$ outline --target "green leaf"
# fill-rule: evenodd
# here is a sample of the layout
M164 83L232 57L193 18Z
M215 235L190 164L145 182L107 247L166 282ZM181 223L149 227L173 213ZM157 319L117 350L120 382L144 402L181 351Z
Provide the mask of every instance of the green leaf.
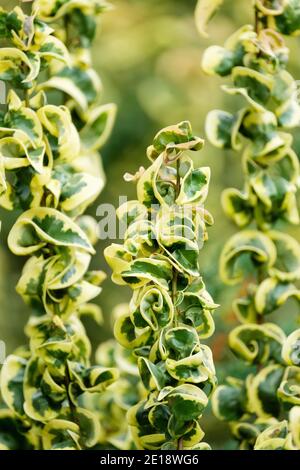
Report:
M290 426L292 437L295 444L293 450L298 449L300 448L300 412L299 407L293 407L290 412L289 414Z
M210 362L212 366L210 370L205 362L204 353L202 349L200 351L182 359L176 360L169 358L166 359L166 369L170 376L176 380L180 382L194 383L196 384L210 380L214 374L214 369L213 367L212 356ZM207 349L205 352L207 353Z
M265 429L258 437L255 444L254 450L280 450L284 449L285 444L288 433L288 423L285 419L283 422L277 423L272 424Z
M42 432L43 450L80 450L79 438L80 440L80 430L78 424L74 423L71 421L60 419L54 419L46 424Z
M291 333L288 337L284 343L282 350L282 356L286 364L299 366L300 364L300 329L297 329Z
M300 244L292 237L290 235L273 230L269 232L269 235L276 248L277 254L276 260L274 265L269 268L270 275L275 277L284 282L292 282L300 278Z
M194 419L198 419L207 405L208 403L208 399L204 392L200 389L194 385L188 384L184 384L173 388L165 395L163 389L158 398L160 401L160 395L164 396L164 400L166 400L171 408L173 416L178 422L183 423Z
M180 161L180 165L179 172L180 176L182 176L181 187L178 197L175 201L177 205L190 204L192 203L197 204L203 204L207 197L210 179L210 167L205 167L194 169L194 165L192 159L188 157L182 157Z
M192 325L197 331L199 338L205 339L211 336L214 332L214 322L212 316L213 310L219 306L214 303L207 291L203 291L202 293L196 294L190 292L186 292L177 306L177 309L180 315L181 319L185 324Z
M278 15L274 17L276 28L282 33L288 35L299 35L300 27L300 10L299 5L297 0L289 0L286 2L284 2L283 10L282 14Z
M277 392L283 376L284 370L282 366L276 364L272 364L264 368L256 374L250 384L248 391L251 410L256 413L260 417L266 418L273 417L278 417L281 410L277 395Z
M219 110L215 110L209 112L206 119L205 130L206 128L206 134L210 142L215 146L219 148L240 150L241 146L241 142L239 134L240 129L246 110L243 110L235 115L229 113L224 111Z
M83 408L77 408L76 412L76 416L79 424L81 440L86 447L90 448L97 444L99 439L101 430L99 421L95 415L90 411Z
M175 357L179 359L187 357L191 355L199 344L199 338L197 333L195 329L186 326L178 326L178 327L167 330L164 335L165 337L165 342L167 349L171 354L175 354Z
M24 381L24 395L25 399L24 408L26 414L32 419L41 422L45 422L50 421L58 417L62 407L62 404L66 396L64 388L55 382L54 378L49 375L45 366L41 360L37 357L33 356L28 362L25 372Z
M241 298L235 299L233 303L232 308L235 314L239 321L243 324L252 323L256 323L257 321L257 312L255 307L254 302L253 294L251 292L246 296Z
M192 130L190 122L184 121L179 124L167 127L159 131L155 138L154 137L153 145L148 148L147 153L148 157L153 160L163 153L165 158L173 162L183 151L187 150L198 151L203 147L204 143L203 139L196 137L192 134Z
M118 342L124 347L130 349L134 349L146 345L151 335L151 330L148 328L139 332L136 328L128 314L122 314L116 321L114 327L114 334Z
M235 66L244 66L244 56L249 52L254 52L256 49L255 42L256 38L256 34L254 31L253 26L249 25L245 25L239 29L231 36L226 40L224 47L216 46L211 46L205 50L202 60L202 67L205 73L212 75L226 76L231 74L232 70Z
M142 286L147 283L152 282L163 288L167 288L169 283L172 278L172 270L171 266L167 261L153 258L140 258L131 262L129 269L122 272L122 277L127 284L133 288L137 288Z
M290 297L294 297L298 302L300 299L300 292L294 284L281 282L274 278L267 278L259 285L255 295L255 303L256 309L259 314L265 315L271 313L285 303Z
M88 119L85 125L80 132L80 136L84 147L90 150L98 150L103 147L110 135L115 121L116 113L116 106L113 104L108 104L92 109L88 114Z
M145 387L149 391L156 390L160 390L164 387L166 379L162 370L159 366L152 363L146 358L140 357L138 361L139 370L142 381Z
M10 410L3 407L0 411L0 450L32 450L32 446L28 437L21 433L20 426L20 422L16 418L15 414ZM1 16L1 10L0 13Z
M79 395L85 392L93 393L97 393L102 392L118 378L119 374L117 368L109 368L97 366L87 367L83 366L80 362L68 361L68 367L71 379L70 390L71 395L75 401Z
M255 197L253 200L251 195L246 192L242 192L234 188L228 188L223 191L221 200L223 209L227 216L235 222L238 226L242 228L248 225L252 221L253 217L253 203L255 203Z
M72 120L70 112L66 107L50 105L45 105L37 111L37 114L46 132L45 132L51 144L51 149L54 159L62 163L73 161L79 156L80 146L80 140L78 132Z
M248 324L239 326L230 332L229 337L229 346L238 357L251 364L262 364L269 359L273 357L280 362L281 349L286 339L285 335L280 327L272 323L266 323L262 325Z
M63 92L69 95L74 101L78 107L81 113L87 112L89 106L94 102L101 87L98 76L96 76L94 72L89 69L88 70L84 70L78 67L65 67L55 76L51 78L39 86L39 89L47 90L48 89L55 89Z
M83 213L86 209L98 196L103 188L104 182L98 178L85 173L76 172L68 177L67 181L65 181L61 188L60 203L62 210L71 217L77 216Z
M284 404L288 408L294 406L300 406L300 367L295 366L291 366L286 368L279 387L277 391L278 397Z
M199 211L178 207L164 208L159 211L157 218L157 228L156 228L159 245L163 248L166 254L180 271L185 272L195 277L199 277L199 257L200 245L205 238L205 227Z
M256 102L260 105L266 105L270 97L273 86L273 80L269 77L263 74L249 68L243 67L238 66L233 69L232 77L233 77L234 86L240 89L244 89L246 93L245 97L248 97L250 103Z
M54 36L48 36L43 42L41 47L39 51L40 56L47 60L55 59L61 61L65 63L69 66L71 65L71 59L68 50L64 44L59 39Z
M153 286L146 286L143 288L135 291L130 304L131 318L136 327L143 328L149 326L153 331L158 331L172 322L174 314L174 309L172 301L167 291L159 287Z
M12 81L21 87L26 88L32 81L36 79L39 73L40 69L40 62L39 58L36 54L32 53L26 53L16 48L8 47L2 47L0 50L0 58L1 62L0 71L0 79L6 81ZM23 65L27 71L26 73L19 73Z

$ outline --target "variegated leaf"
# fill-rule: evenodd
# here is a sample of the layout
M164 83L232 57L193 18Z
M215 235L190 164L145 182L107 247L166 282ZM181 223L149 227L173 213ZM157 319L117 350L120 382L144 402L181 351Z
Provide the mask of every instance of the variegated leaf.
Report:
M48 243L57 246L64 246L80 248L94 254L94 250L83 231L69 218L56 210L48 208L35 208L24 213L20 216L9 234L8 243L12 252L19 255L27 255L38 251Z

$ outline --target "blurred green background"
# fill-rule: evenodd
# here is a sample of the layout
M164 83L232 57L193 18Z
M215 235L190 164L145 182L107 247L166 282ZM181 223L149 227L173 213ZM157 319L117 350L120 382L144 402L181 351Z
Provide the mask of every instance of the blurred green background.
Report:
M117 206L119 195L134 197L134 185L123 182L123 173L128 172L134 173L141 165L147 165L145 151L159 128L185 120L191 120L195 135L204 136L205 115L213 108L235 109L238 100L224 94L220 89L223 79L204 76L200 66L202 53L210 44L220 44L242 24L254 22L250 0L227 0L209 26L210 37L206 39L199 37L194 22L194 10L197 0L112 0L116 8L102 17L93 51L95 67L103 80L103 102L116 102L119 110L113 134L102 154L107 177L107 185L98 201L89 211L95 216L98 203L111 203ZM215 314L216 332L211 343L213 349L220 383L227 374L245 374L243 365L233 358L226 345L226 333L236 322L231 309L231 303L236 291L222 285L218 276L218 258L223 245L236 228L225 218L220 205L221 190L229 186L240 187L242 182L240 157L236 154L215 149L207 142L204 150L195 157L198 163L204 166L209 165L212 170L212 180L207 206L214 216L215 224L210 230L210 238L201 256L202 271L208 287L215 299L221 306ZM5 240L16 215L2 212L0 214L2 222L0 253L0 338L6 342L8 353L25 340L22 330L29 313L14 289L24 261L15 257L8 252ZM108 277L98 301L102 307L106 321L102 327L97 327L92 321L85 323L94 346L112 336L111 311L115 305L130 299L130 291L114 285ZM230 440L228 428L216 421L208 410L203 428L207 434L206 439L216 448L233 448L235 444ZM298 39L288 41L291 48L290 72L300 79L300 65L298 60L300 47ZM284 323L288 332L295 320L295 305L289 302L286 307L276 314L276 320ZM102 256L103 249L110 241L100 241L96 255L93 265L110 273ZM300 134L295 134L295 148L300 156ZM10 7L18 2L1 0L1 6ZM293 228L293 232L299 240L299 230Z

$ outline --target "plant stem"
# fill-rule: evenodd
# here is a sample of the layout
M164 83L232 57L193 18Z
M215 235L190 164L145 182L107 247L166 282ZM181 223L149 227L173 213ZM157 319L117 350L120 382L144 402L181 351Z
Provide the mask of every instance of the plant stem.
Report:
M177 293L177 287L178 273L176 269L176 268L173 267L172 287L172 301L174 305L175 314L174 318L174 322L177 327L177 320L176 309L175 305Z
M178 158L176 162L176 199L179 195L180 191L180 175L179 171L180 167L180 158Z
M258 270L257 279L257 284L259 285L264 281L265 277L264 272L262 267L261 266ZM256 321L258 325L262 325L264 322L264 318L263 314L256 314ZM263 368L264 367L263 364L258 364L257 367L257 372L260 372Z
M65 44L68 49L70 48L70 43L69 26L69 18L67 14L66 14L63 19L63 21L65 32Z
M23 10L23 11L29 15L31 15L32 11L32 6L33 0L20 0L19 2L20 6ZM27 88L24 92L24 94L25 106L28 107L30 106L29 99L29 91ZM22 65L21 67L23 71L27 68L24 64L22 68Z

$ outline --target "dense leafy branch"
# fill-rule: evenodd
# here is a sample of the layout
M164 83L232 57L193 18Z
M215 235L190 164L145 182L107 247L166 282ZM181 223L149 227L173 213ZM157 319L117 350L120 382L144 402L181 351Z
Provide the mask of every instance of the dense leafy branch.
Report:
M128 420L136 446L141 449L209 449L208 444L201 442L204 434L200 426L200 419L216 383L215 372L211 350L202 341L214 333L212 313L216 306L206 289L200 274L199 259L200 248L207 237L206 225L212 224L212 216L202 207L207 197L210 175L209 168L194 168L193 159L184 152L200 150L203 140L193 136L189 122L183 122L177 125L166 128L157 134L147 153L152 165L145 170L141 170L131 178L137 182L137 199L124 204L118 210L118 217L127 227L123 245L113 244L105 250L105 256L113 272L112 278L116 284L129 286L134 290L129 306L129 311L120 316L115 322L115 336L122 346L132 351L138 362L139 372L148 396L128 411Z
M100 426L96 415L84 406L84 397L92 393L99 394L118 377L116 368L90 365L91 346L80 317L88 314L101 321L101 313L98 306L90 302L102 291L99 285L105 276L102 272L89 270L90 259L95 252L95 221L83 212L97 198L105 182L98 151L108 138L114 119L115 109L113 105L99 106L100 81L92 67L89 48L95 32L97 14L104 10L107 4L101 1L49 1L35 0L32 6L32 14L26 15L19 6L9 12L0 9L1 68L0 77L8 85L7 110L0 115L0 205L6 209L22 212L9 232L8 246L15 255L28 257L16 289L31 309L32 314L25 329L29 344L8 357L1 371L1 394L6 406L0 413L0 448L69 449L80 449L94 446L99 440ZM55 96L62 104L53 104L50 90L56 90ZM72 29L76 29L76 44L73 39ZM64 33L68 24L68 38ZM47 24L54 22L54 29Z
M248 25L242 27L227 40L224 47L212 46L204 53L203 68L209 75L231 76L232 84L222 86L224 92L243 99L243 107L234 114L220 110L212 111L207 118L206 127L208 138L216 147L238 151L243 150L242 161L245 184L243 189L226 189L221 200L226 214L241 230L226 243L221 256L221 277L225 283L234 285L247 279L247 292L245 296L234 301L234 311L241 324L229 334L229 346L236 356L249 365L249 373L246 379L229 378L226 384L220 386L214 395L213 406L216 417L229 421L234 436L240 443L242 449L300 449L300 330L296 329L288 337L279 325L267 321L268 316L282 306L288 314L286 303L289 298L300 299L300 291L297 286L300 276L300 245L294 238L282 231L282 220L298 226L299 218L296 198L299 182L299 159L292 148L293 138L289 131L300 125L300 108L297 97L297 83L286 70L289 52L282 35L300 34L300 13L299 2L294 0L276 1L255 0L254 4L255 12L255 27Z

